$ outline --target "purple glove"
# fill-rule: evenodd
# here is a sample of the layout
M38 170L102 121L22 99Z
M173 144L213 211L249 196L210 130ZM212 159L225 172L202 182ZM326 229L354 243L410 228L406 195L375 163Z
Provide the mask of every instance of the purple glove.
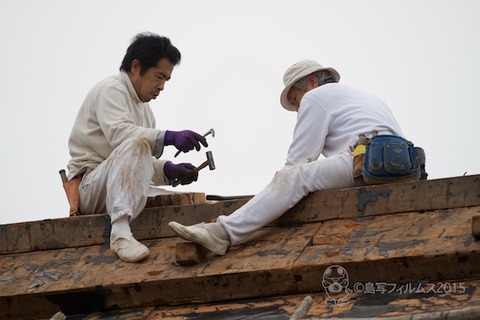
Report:
M166 130L164 141L165 145L174 145L179 151L187 152L195 148L198 152L201 147L199 142L205 147L209 146L208 145L206 138L197 133L190 130L176 131L170 131Z
M189 163L185 163L173 164L170 160L164 164L163 170L165 175L170 181L174 181L181 178L181 184L183 185L192 183L193 181L197 181L198 177L198 171L193 175L193 171L196 167Z

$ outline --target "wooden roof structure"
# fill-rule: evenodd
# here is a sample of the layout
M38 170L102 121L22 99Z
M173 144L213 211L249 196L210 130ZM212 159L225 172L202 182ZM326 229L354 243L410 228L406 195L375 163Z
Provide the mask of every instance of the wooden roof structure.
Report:
M480 233L480 175L467 176L374 186L319 191L310 194L276 221L261 229L241 244L230 248L224 257L209 253L200 263L188 266L176 263L176 245L185 241L174 235L167 225L171 219L187 225L212 220L221 214L229 214L246 203L249 199L238 199L181 205L173 204L161 205L153 201L131 225L135 237L151 249L151 257L140 263L125 263L109 250L108 240L110 228L109 216L103 214L0 225L0 319L49 319L60 310L69 319L318 319L379 318L425 316L431 319L448 311L451 316L460 314L466 319L479 319L480 293L480 241L475 239ZM328 278L332 271L343 269L343 278ZM343 281L341 286L329 287L333 280Z

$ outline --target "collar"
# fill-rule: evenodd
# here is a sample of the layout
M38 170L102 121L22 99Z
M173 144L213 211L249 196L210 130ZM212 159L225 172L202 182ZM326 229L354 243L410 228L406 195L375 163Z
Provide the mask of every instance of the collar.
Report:
M126 86L129 93L132 99L136 103L144 103L139 97L126 71L121 70L123 71L120 71L120 77L123 81Z

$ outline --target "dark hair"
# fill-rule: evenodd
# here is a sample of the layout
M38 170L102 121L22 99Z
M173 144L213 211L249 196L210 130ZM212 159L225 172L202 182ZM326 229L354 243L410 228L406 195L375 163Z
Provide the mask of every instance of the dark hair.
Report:
M141 75L143 75L148 69L157 65L160 59L166 58L174 65L180 64L181 54L177 48L173 46L169 38L148 32L137 34L128 48L119 70L129 72L130 70L131 64L134 59L138 59L140 61L141 69Z

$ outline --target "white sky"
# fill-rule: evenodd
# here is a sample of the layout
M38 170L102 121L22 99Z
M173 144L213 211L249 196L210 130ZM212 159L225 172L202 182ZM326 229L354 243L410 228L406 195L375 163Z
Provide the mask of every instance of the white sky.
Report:
M169 37L182 53L182 62L157 100L151 102L158 128L174 130L190 129L203 133L213 127L217 137L208 139L217 167L215 171L202 170L198 183L174 188L178 191L191 191L225 195L256 194L263 188L283 165L296 119L296 113L284 111L279 103L283 72L293 63L303 59L312 59L337 69L341 75L341 82L362 88L379 96L389 104L408 138L427 151L427 170L431 179L480 173L478 148L480 109L480 91L478 79L480 72L480 1L472 0L376 0L218 1L178 1L20 0L3 0L0 13L0 54L2 77L0 89L0 169L3 183L0 195L0 224L68 216L68 206L58 173L58 169L65 168L69 159L67 142L77 111L90 88L101 79L116 73L126 49L135 33L149 31ZM199 164L205 160L205 151L180 155L177 161ZM163 157L172 158L175 150L169 146Z

